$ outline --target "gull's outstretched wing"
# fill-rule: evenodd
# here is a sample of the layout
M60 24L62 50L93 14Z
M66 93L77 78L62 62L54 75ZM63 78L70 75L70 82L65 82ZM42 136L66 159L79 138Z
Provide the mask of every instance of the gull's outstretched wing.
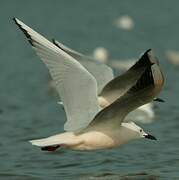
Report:
M153 100L153 98L157 96L159 92L160 92L164 82L164 79L159 67L157 64L153 64L152 66L147 68L142 75L135 85L131 88L122 96L113 103L101 111L96 115L94 119L91 123L90 126L97 127L98 125L101 126L109 127L109 128L113 127L113 128L121 124L128 113L145 104Z
M63 102L67 117L67 121L64 126L64 129L68 131L74 131L86 127L89 123L94 117L99 110L99 107L97 103L97 84L95 78L78 62L72 57L65 52L60 49L52 43L26 25L22 22L16 18L14 18L15 23L17 24L19 28L23 31L31 45L38 55L46 65L48 68L52 77L56 84L57 90Z
M101 92L99 96L101 96L106 99L109 103L112 103L121 96L125 94L131 87L135 85L135 84L143 73L147 67L149 67L153 64L158 63L158 61L151 51L151 49L148 49L135 64L127 71L123 74L117 77L112 80L107 84L105 86Z
M92 58L82 54L78 52L73 50L66 46L56 40L53 40L53 43L59 48L64 51L75 59L83 65L95 78L97 82L98 86L98 94L99 94L106 84L114 78L114 76L112 68L103 63L99 62L96 60Z

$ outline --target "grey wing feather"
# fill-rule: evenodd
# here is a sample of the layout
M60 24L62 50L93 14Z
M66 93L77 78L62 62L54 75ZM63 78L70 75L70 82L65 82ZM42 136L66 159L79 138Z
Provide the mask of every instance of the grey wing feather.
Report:
M107 84L105 86L102 91L101 90L100 96L104 97L107 101L111 103L113 102L121 96L125 94L137 81L143 73L148 66L149 68L152 64L157 63L157 60L150 49L148 50L147 50L135 64L127 71L123 74L117 77L112 80Z
M83 65L95 78L97 82L98 90L98 94L99 94L106 84L114 78L114 76L112 68L103 63L99 62L96 60L92 58L82 54L76 51L75 51L61 43L56 40L53 39L53 43L59 48L67 53Z
M108 124L109 127L113 125L113 127L122 123L126 115L130 112L143 105L152 101L154 97L156 97L161 90L164 82L164 79L161 71L158 65L156 64L155 64L150 67L147 68L135 85L131 88L122 96L113 103L101 111L97 114L92 122L91 122L90 126L94 126L104 124Z

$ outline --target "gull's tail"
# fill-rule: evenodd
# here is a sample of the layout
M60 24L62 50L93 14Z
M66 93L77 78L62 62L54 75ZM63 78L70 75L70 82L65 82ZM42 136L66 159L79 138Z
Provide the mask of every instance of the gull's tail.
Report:
M46 151L54 151L58 148L62 146L61 145L56 143L55 143L48 138L44 138L42 139L33 140L29 141L29 142L36 146L41 147L41 150Z
M55 135L45 138L33 140L29 141L31 144L36 146L41 147L42 150L53 151L60 147L69 147L74 146L80 143L77 136L74 133L70 132L66 132L64 133Z

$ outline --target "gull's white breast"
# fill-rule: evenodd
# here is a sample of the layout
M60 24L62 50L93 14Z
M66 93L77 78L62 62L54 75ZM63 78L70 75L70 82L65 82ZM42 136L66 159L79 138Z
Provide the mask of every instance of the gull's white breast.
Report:
M130 139L129 135L128 137L128 131L127 133L126 128L121 126L122 127L114 129L111 131L112 130L108 130L92 131L94 130L82 133L84 134L78 135L78 138L81 143L82 141L82 143L69 147L70 149L79 150L90 150L105 149L109 149L124 143Z

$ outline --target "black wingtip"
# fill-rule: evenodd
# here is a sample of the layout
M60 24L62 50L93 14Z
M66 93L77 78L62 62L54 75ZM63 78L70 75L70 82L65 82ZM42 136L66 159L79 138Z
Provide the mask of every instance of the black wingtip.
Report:
M12 19L19 28L20 26L18 22L17 23L17 18L13 17Z
M22 25L17 22L17 18L14 17L13 19L15 23L21 30L27 38L30 44L33 46L32 39L28 32L22 27Z
M153 101L161 102L164 103L166 101L160 98L154 98Z
M65 51L56 41L53 37L52 40L53 44L63 51Z
M154 85L154 81L151 69L151 67L147 67L143 74L141 76L136 83L130 90L135 91L139 91L137 90L142 89L148 86L153 85Z
M60 44L57 44L55 39L53 37L52 40L53 44L57 46L57 47L61 49L62 48L58 45Z
M155 57L154 56L152 52L152 49L149 49L145 51L140 58L129 70L133 70L138 71L138 69L143 68L151 67L152 65L156 63Z
M148 53L152 51L151 47L150 49L146 50L145 54L146 53Z
M16 18L14 17L11 19L16 22Z
M143 58L148 60L151 66L154 64L158 64L153 52L151 48L147 50L146 50L144 54L142 55L141 60Z
M52 40L53 44L57 45L56 44L56 41L53 37Z
M146 56L150 53L152 53L152 49L150 49L152 48L148 49L141 54L141 58L144 56Z

